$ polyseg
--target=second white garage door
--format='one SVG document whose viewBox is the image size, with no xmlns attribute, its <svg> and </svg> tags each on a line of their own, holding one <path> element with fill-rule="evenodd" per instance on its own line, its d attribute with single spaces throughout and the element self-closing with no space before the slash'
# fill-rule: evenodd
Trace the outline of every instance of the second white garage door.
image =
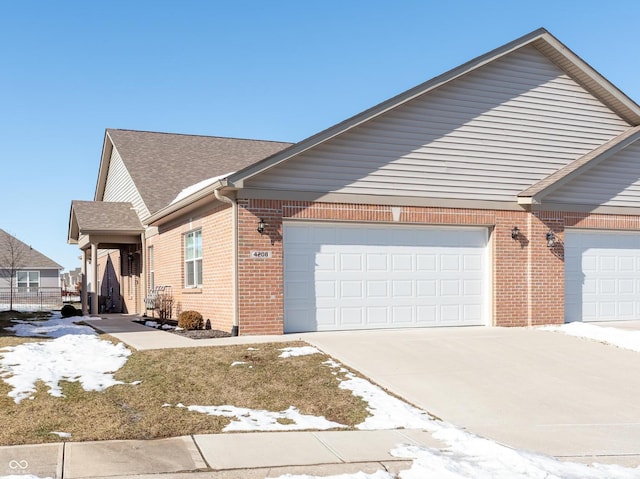
<svg viewBox="0 0 640 479">
<path fill-rule="evenodd" d="M 487 250 L 488 232 L 486 228 L 460 228 L 387 225 L 291 222 L 284 225 L 284 296 L 285 332 L 465 325 L 482 325 L 486 323 L 488 299 Z"/>
<path fill-rule="evenodd" d="M 600 321 L 640 319 L 640 234 L 636 232 L 618 232 L 586 230 L 565 230 L 565 321 Z"/>
</svg>

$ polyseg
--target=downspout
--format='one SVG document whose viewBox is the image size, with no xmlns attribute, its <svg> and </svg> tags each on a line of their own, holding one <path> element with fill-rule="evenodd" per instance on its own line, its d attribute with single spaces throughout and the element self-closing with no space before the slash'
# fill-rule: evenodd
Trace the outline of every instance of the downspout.
<svg viewBox="0 0 640 479">
<path fill-rule="evenodd" d="M 214 189 L 214 194 L 217 200 L 232 205 L 232 215 L 233 219 L 232 234 L 232 247 L 233 263 L 232 267 L 233 281 L 233 324 L 231 332 L 232 336 L 238 336 L 239 331 L 238 282 L 238 206 L 237 201 L 227 196 L 222 195 L 218 189 Z"/>
</svg>

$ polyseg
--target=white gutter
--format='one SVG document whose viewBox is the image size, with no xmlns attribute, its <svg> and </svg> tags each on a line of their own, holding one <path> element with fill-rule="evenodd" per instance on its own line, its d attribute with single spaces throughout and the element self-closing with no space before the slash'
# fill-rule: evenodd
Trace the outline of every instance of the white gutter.
<svg viewBox="0 0 640 479">
<path fill-rule="evenodd" d="M 232 205 L 232 219 L 233 223 L 232 230 L 232 247 L 233 263 L 232 267 L 233 281 L 233 319 L 232 336 L 238 336 L 239 332 L 239 316 L 238 271 L 238 206 L 237 201 L 227 196 L 222 195 L 219 189 L 214 189 L 213 192 L 217 200 Z"/>
</svg>

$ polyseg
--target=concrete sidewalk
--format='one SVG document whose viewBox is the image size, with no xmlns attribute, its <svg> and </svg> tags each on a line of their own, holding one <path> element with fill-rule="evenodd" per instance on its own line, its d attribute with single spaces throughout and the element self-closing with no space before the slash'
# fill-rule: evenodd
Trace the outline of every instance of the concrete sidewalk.
<svg viewBox="0 0 640 479">
<path fill-rule="evenodd" d="M 100 332 L 111 335 L 139 351 L 143 350 L 200 347 L 221 346 L 243 344 L 250 344 L 297 341 L 299 337 L 295 335 L 261 336 L 242 336 L 206 339 L 193 339 L 143 325 L 133 320 L 144 320 L 153 321 L 153 318 L 144 318 L 136 315 L 114 314 L 108 314 L 99 316 L 103 319 L 86 321 L 86 323 Z"/>
<path fill-rule="evenodd" d="M 279 476 L 285 474 L 331 475 L 361 471 L 372 473 L 379 469 L 394 472 L 410 467 L 411 462 L 390 456 L 389 451 L 399 444 L 408 444 L 439 448 L 444 447 L 427 432 L 417 430 L 385 430 L 381 431 L 342 431 L 237 433 L 187 436 L 157 440 L 135 441 L 70 442 L 50 444 L 0 447 L 0 475 L 17 475 L 30 474 L 42 477 L 73 479 L 106 477 L 117 478 L 162 474 L 165 479 L 183 477 L 183 473 L 189 473 L 188 477 L 197 477 L 223 479 L 254 479 Z"/>
</svg>

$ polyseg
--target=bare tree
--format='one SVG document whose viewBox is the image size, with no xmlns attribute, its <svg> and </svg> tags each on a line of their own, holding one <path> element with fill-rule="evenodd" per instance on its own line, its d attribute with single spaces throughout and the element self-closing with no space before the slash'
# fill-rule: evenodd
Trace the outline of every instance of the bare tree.
<svg viewBox="0 0 640 479">
<path fill-rule="evenodd" d="M 15 279 L 19 270 L 24 267 L 24 261 L 27 254 L 27 249 L 26 245 L 15 237 L 0 229 L 0 276 L 8 279 L 10 292 L 9 297 L 9 310 L 13 310 L 13 303 L 15 283 Z"/>
</svg>

